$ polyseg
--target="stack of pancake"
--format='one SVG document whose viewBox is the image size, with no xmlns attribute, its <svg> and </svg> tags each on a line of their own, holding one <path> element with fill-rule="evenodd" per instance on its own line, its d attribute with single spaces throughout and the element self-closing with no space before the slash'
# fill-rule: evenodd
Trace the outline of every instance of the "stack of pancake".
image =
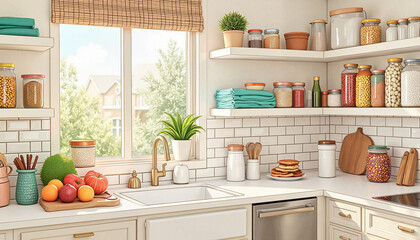
<svg viewBox="0 0 420 240">
<path fill-rule="evenodd" d="M 271 176 L 276 177 L 299 177 L 303 175 L 304 174 L 300 168 L 299 167 L 299 161 L 297 160 L 278 160 L 279 166 L 276 167 L 271 170 Z"/>
</svg>

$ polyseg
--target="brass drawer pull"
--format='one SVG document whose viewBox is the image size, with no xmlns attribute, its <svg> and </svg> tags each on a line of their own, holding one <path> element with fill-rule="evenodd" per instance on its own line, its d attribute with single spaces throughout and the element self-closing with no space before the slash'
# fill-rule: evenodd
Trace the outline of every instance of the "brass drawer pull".
<svg viewBox="0 0 420 240">
<path fill-rule="evenodd" d="M 398 228 L 400 230 L 404 232 L 411 233 L 415 233 L 415 230 L 410 228 L 399 225 Z"/>
<path fill-rule="evenodd" d="M 346 218 L 351 218 L 351 215 L 350 214 L 346 214 L 342 212 L 339 212 L 339 216 Z"/>
<path fill-rule="evenodd" d="M 74 234 L 74 236 L 73 234 L 74 238 L 79 238 L 92 237 L 94 236 L 94 232 L 89 232 L 87 233 Z"/>
<path fill-rule="evenodd" d="M 339 239 L 344 240 L 352 240 L 350 238 L 343 236 L 341 236 L 340 234 Z"/>
</svg>

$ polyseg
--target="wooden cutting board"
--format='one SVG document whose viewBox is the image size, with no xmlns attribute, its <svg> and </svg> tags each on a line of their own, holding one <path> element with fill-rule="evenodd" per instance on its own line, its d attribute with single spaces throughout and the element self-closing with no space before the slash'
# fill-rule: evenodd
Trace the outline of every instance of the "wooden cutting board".
<svg viewBox="0 0 420 240">
<path fill-rule="evenodd" d="M 408 157 L 410 152 L 406 151 L 403 156 L 401 161 L 400 166 L 398 173 L 396 182 L 398 186 L 399 185 L 403 185 L 403 181 L 406 168 Z"/>
<path fill-rule="evenodd" d="M 416 179 L 417 167 L 418 157 L 418 153 L 416 149 L 414 148 L 413 147 L 410 151 L 405 168 L 404 177 L 403 175 L 403 180 L 402 184 L 406 186 L 414 186 Z"/>
<path fill-rule="evenodd" d="M 108 207 L 119 206 L 120 204 L 120 199 L 114 196 L 114 195 L 109 199 L 104 199 L 110 195 L 106 194 L 103 194 L 101 195 L 97 195 L 92 201 L 88 202 L 82 202 L 77 199 L 74 202 L 70 203 L 64 203 L 59 200 L 53 202 L 49 202 L 45 201 L 42 199 L 39 200 L 40 205 L 43 207 L 46 212 L 51 212 L 67 210 L 83 209 L 87 208 L 102 207 Z"/>
<path fill-rule="evenodd" d="M 340 152 L 339 163 L 339 168 L 344 172 L 352 174 L 364 174 L 366 169 L 366 158 L 368 153 L 368 149 L 369 145 L 373 145 L 373 142 L 371 138 L 367 136 L 362 133 L 362 128 L 358 128 L 356 132 L 348 135 L 344 138 Z"/>
</svg>

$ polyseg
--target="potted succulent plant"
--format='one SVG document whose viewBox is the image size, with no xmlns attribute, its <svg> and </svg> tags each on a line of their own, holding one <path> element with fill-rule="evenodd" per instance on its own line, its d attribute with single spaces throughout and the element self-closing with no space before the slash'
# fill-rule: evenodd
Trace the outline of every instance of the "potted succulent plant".
<svg viewBox="0 0 420 240">
<path fill-rule="evenodd" d="M 248 24 L 246 18 L 242 15 L 234 11 L 224 15 L 222 19 L 219 22 L 219 26 L 224 36 L 224 41 L 225 47 L 242 47 L 244 32 L 245 31 Z"/>
<path fill-rule="evenodd" d="M 193 114 L 189 115 L 184 118 L 183 119 L 178 112 L 175 117 L 168 113 L 164 113 L 168 115 L 171 121 L 159 121 L 165 125 L 165 128 L 162 129 L 159 134 L 164 134 L 169 136 L 173 139 L 172 144 L 173 152 L 175 160 L 188 160 L 190 152 L 191 146 L 191 137 L 192 137 L 201 130 L 206 131 L 202 127 L 195 124 L 196 120 L 202 116 L 193 117 Z"/>
</svg>

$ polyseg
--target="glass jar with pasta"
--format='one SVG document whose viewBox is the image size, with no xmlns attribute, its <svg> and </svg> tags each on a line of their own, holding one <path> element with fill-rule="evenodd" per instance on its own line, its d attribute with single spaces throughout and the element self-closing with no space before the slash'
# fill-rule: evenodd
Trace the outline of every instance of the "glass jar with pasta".
<svg viewBox="0 0 420 240">
<path fill-rule="evenodd" d="M 16 78 L 14 72 L 14 64 L 10 63 L 0 63 L 0 108 L 12 108 L 16 107 Z"/>
<path fill-rule="evenodd" d="M 372 76 L 370 69 L 371 69 L 371 65 L 362 65 L 358 66 L 359 71 L 356 77 L 356 107 L 370 107 L 371 105 L 371 74 Z"/>
</svg>

